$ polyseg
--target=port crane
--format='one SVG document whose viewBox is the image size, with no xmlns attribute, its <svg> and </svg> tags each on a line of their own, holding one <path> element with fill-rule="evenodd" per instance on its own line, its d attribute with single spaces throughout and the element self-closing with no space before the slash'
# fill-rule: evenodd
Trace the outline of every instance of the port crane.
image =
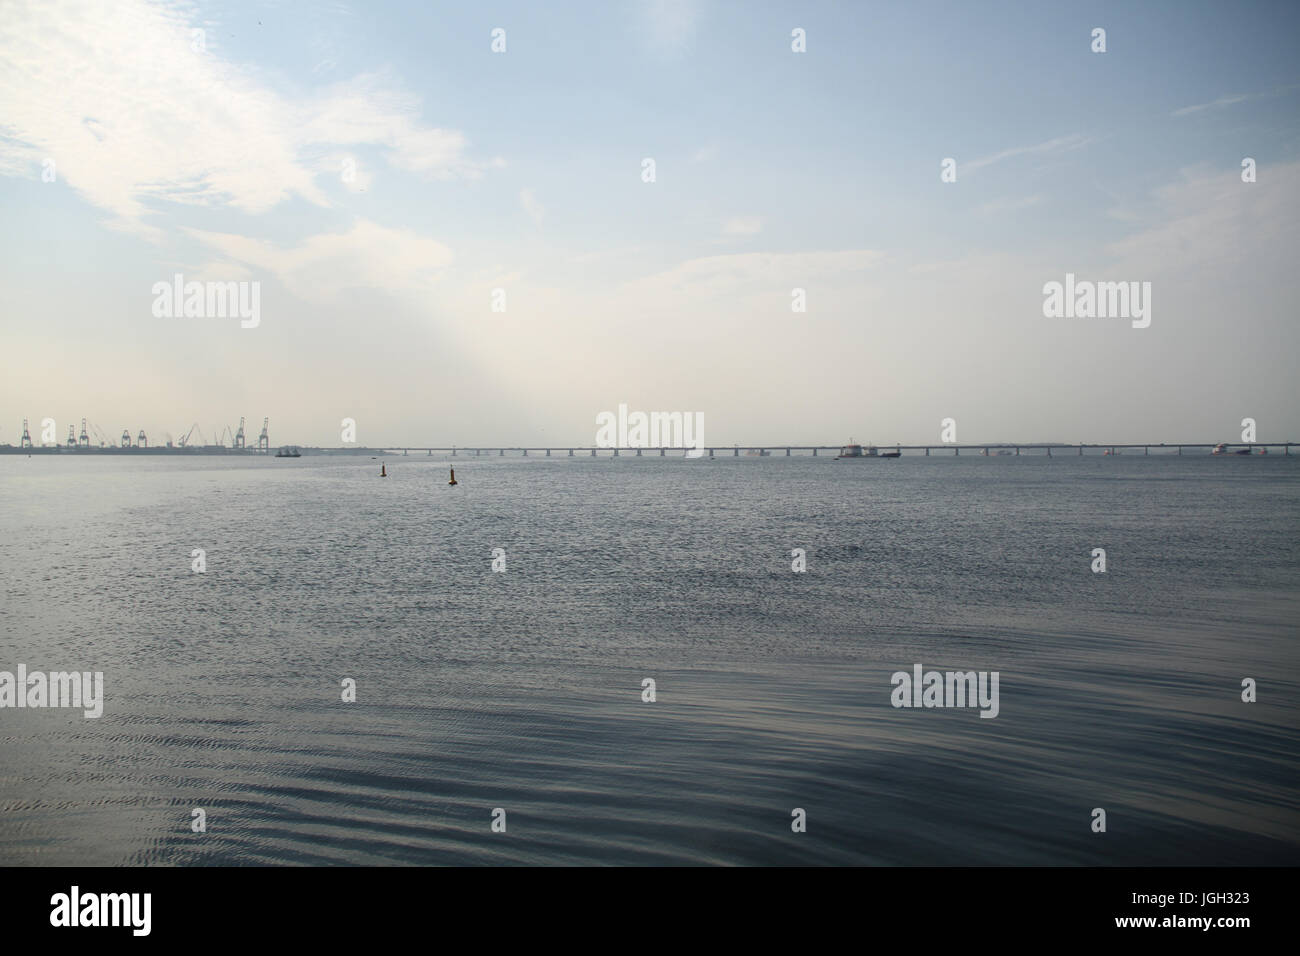
<svg viewBox="0 0 1300 956">
<path fill-rule="evenodd" d="M 245 418 L 241 416 L 238 430 L 235 435 L 233 447 L 242 450 L 245 448 Z"/>
<path fill-rule="evenodd" d="M 190 439 L 193 434 L 199 428 L 196 421 L 190 428 L 177 442 L 178 447 L 188 447 L 190 443 Z M 202 441 L 202 434 L 200 430 L 199 437 Z"/>
<path fill-rule="evenodd" d="M 257 450 L 262 453 L 269 453 L 269 435 L 268 431 L 269 421 L 269 417 L 264 417 L 263 427 L 259 436 Z"/>
</svg>

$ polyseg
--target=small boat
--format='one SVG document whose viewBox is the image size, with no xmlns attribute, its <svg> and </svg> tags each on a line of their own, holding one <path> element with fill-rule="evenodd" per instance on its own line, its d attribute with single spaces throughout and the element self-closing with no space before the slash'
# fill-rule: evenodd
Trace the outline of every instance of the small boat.
<svg viewBox="0 0 1300 956">
<path fill-rule="evenodd" d="M 301 452 L 297 446 L 281 446 L 274 457 L 279 458 L 301 458 Z"/>
<path fill-rule="evenodd" d="M 1252 454 L 1251 449 L 1249 448 L 1242 448 L 1234 451 L 1233 454 L 1238 455 L 1248 455 Z"/>
<path fill-rule="evenodd" d="M 449 486 L 454 486 L 458 484 L 455 478 L 454 472 L 454 468 L 450 468 L 450 475 Z"/>
<path fill-rule="evenodd" d="M 381 463 L 381 471 L 379 477 L 387 477 L 386 470 L 386 463 Z"/>
<path fill-rule="evenodd" d="M 897 458 L 901 457 L 901 451 L 887 451 L 885 452 L 880 452 L 879 457 L 884 458 Z"/>
</svg>

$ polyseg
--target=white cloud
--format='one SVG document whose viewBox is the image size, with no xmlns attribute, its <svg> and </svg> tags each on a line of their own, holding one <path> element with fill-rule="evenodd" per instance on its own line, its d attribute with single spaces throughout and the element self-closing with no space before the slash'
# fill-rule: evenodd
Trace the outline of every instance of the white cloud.
<svg viewBox="0 0 1300 956">
<path fill-rule="evenodd" d="M 206 52 L 192 49 L 190 9 L 177 3 L 155 5 L 133 0 L 110 5 L 78 0 L 39 0 L 7 4 L 0 22 L 0 92 L 6 107 L 0 122 L 0 172 L 11 174 L 19 167 L 37 175 L 39 158 L 54 158 L 61 179 L 92 204 L 112 214 L 115 227 L 160 238 L 161 230 L 148 222 L 158 204 L 223 205 L 258 214 L 295 195 L 319 206 L 328 205 L 327 194 L 316 181 L 321 172 L 321 147 L 377 146 L 393 166 L 432 178 L 480 175 L 484 164 L 467 159 L 464 134 L 422 125 L 419 100 L 381 75 L 366 75 L 330 86 L 312 98 L 283 96 L 268 86 L 256 71 L 221 58 L 220 31 L 207 26 Z"/>
<path fill-rule="evenodd" d="M 315 235 L 290 248 L 243 236 L 186 229 L 187 233 L 230 259 L 247 266 L 255 276 L 260 270 L 274 275 L 289 292 L 304 301 L 329 304 L 344 290 L 367 289 L 409 296 L 418 301 L 432 292 L 453 257 L 452 250 L 443 244 L 406 230 L 392 229 L 361 220 L 346 232 Z"/>
</svg>

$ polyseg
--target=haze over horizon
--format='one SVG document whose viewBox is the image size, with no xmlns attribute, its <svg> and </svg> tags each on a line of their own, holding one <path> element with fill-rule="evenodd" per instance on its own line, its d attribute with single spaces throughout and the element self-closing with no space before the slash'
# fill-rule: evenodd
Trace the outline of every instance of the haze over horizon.
<svg viewBox="0 0 1300 956">
<path fill-rule="evenodd" d="M 1095 3 L 1048 9 L 1010 3 L 750 4 L 688 0 L 581 6 L 405 4 L 377 11 L 351 4 L 83 2 L 7 3 L 0 24 L 0 315 L 0 442 L 17 444 L 23 419 L 55 418 L 58 442 L 85 416 L 111 437 L 145 429 L 151 442 L 247 420 L 250 444 L 268 415 L 272 444 L 340 446 L 340 420 L 355 418 L 359 445 L 593 445 L 597 413 L 617 410 L 701 412 L 706 444 L 939 443 L 941 419 L 956 419 L 958 441 L 1238 442 L 1243 417 L 1256 419 L 1259 442 L 1300 440 L 1294 260 L 1300 237 L 1300 72 L 1290 54 L 1300 21 L 1296 4 Z M 1125 318 L 1044 318 L 1044 285 L 1070 273 L 1082 280 L 1151 283 L 1151 325 L 1137 329 Z M 153 286 L 184 280 L 259 282 L 261 319 L 155 317 Z M 806 290 L 806 312 L 791 311 L 793 289 Z M 1106 30 L 1106 53 L 1090 50 L 1096 27 Z M 1256 182 L 1242 182 L 1242 159 L 1255 160 Z M 940 181 L 947 157 L 956 159 L 956 182 Z M 806 31 L 806 52 L 792 51 L 792 30 Z"/>
</svg>

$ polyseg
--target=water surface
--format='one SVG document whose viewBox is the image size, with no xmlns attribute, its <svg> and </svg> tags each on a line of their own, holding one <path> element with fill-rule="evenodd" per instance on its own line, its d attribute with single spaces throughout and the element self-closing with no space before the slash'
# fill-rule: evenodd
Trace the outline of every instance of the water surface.
<svg viewBox="0 0 1300 956">
<path fill-rule="evenodd" d="M 446 487 L 446 458 L 389 457 L 387 480 L 369 458 L 260 459 L 0 456 L 0 669 L 102 670 L 108 699 L 98 721 L 69 710 L 0 709 L 0 864 L 1197 864 L 1300 863 L 1296 629 L 1300 484 L 1297 458 L 914 458 L 849 463 L 818 459 L 455 459 L 459 486 Z M 913 666 L 1000 672 L 1000 716 L 982 720 L 974 709 L 892 709 L 890 675 Z M 1259 681 L 1258 703 L 1240 702 L 1242 677 Z M 1107 833 L 1090 832 L 1092 808 L 1107 809 Z M 1092 548 L 1106 548 L 1108 573 L 1092 574 Z M 792 808 L 807 810 L 808 832 L 790 832 Z M 208 811 L 207 833 L 190 832 L 194 807 Z M 494 807 L 507 810 L 507 833 L 490 832 Z M 342 679 L 357 681 L 357 702 L 341 701 Z M 642 679 L 657 681 L 657 701 L 641 701 Z M 791 572 L 794 548 L 806 550 L 807 572 Z M 492 573 L 493 548 L 505 549 L 507 571 Z M 190 570 L 195 548 L 206 551 L 206 574 Z"/>
</svg>

